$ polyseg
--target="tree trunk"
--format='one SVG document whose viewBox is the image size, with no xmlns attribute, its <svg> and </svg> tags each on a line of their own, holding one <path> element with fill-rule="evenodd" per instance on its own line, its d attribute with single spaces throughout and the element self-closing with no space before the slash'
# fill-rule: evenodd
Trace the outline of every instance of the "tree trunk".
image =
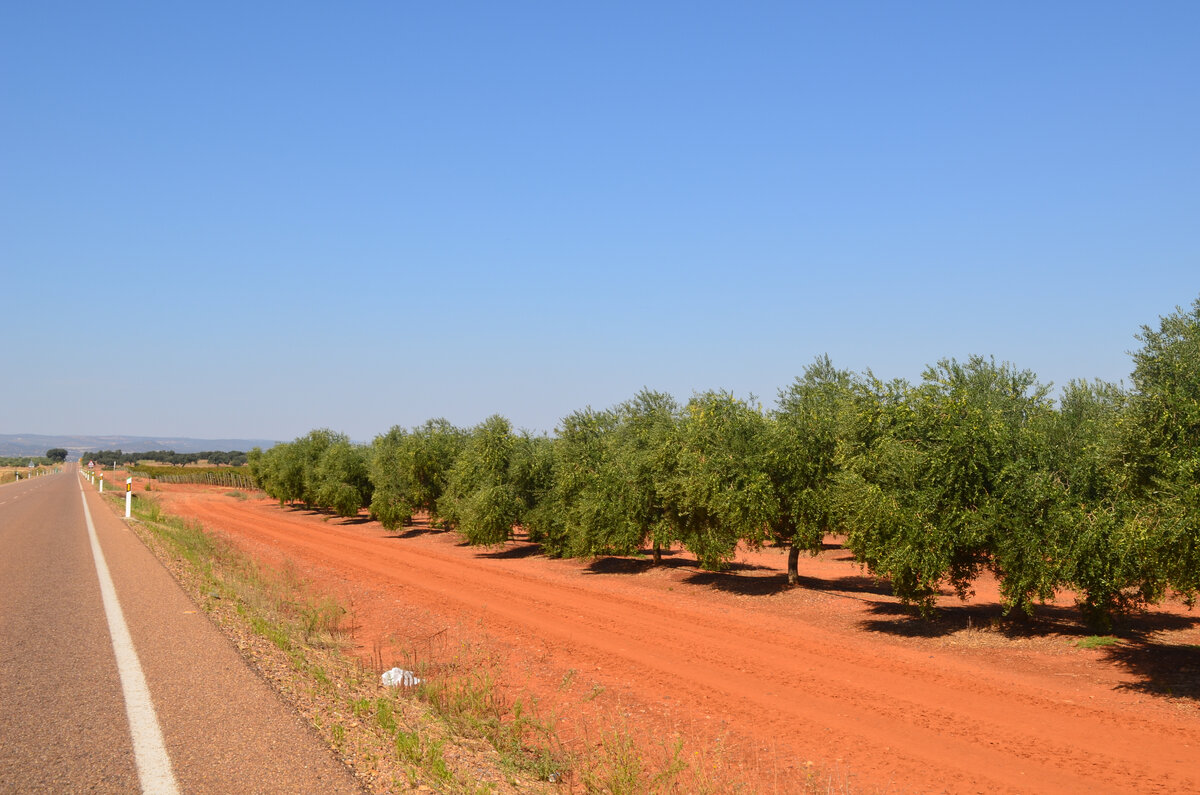
<svg viewBox="0 0 1200 795">
<path fill-rule="evenodd" d="M 655 542 L 653 546 L 653 562 L 655 566 L 661 564 L 662 557 L 661 556 L 661 547 L 659 543 Z"/>
<path fill-rule="evenodd" d="M 1006 617 L 1016 623 L 1024 625 L 1030 622 L 1032 618 L 1032 606 L 1026 598 L 1018 597 L 1009 610 Z"/>
<path fill-rule="evenodd" d="M 793 542 L 789 546 L 788 554 L 787 583 L 790 588 L 797 584 L 798 572 L 798 558 L 800 550 Z"/>
</svg>

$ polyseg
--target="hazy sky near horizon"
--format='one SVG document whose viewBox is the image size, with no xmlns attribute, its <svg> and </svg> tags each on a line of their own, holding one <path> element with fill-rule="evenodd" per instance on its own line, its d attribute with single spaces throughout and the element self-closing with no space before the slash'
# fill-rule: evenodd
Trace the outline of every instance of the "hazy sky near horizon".
<svg viewBox="0 0 1200 795">
<path fill-rule="evenodd" d="M 521 427 L 551 431 L 562 416 L 587 405 L 611 406 L 646 386 L 687 398 L 693 391 L 721 387 L 768 403 L 820 353 L 841 367 L 914 380 L 937 359 L 982 353 L 1035 371 L 1043 382 L 1128 378 L 1135 332 L 1200 295 L 1200 5 L 1194 2 L 454 3 L 90 3 L 49 1 L 0 8 L 0 275 L 6 332 L 0 351 L 0 432 L 122 434 L 287 439 L 326 426 L 360 439 L 440 415 L 465 426 L 499 412 Z"/>
</svg>

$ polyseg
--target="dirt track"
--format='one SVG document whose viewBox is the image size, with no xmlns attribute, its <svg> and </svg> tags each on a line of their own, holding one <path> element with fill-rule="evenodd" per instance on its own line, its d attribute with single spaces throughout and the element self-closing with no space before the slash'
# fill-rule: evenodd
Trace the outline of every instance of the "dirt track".
<svg viewBox="0 0 1200 795">
<path fill-rule="evenodd" d="M 971 608 L 947 598 L 947 616 L 934 625 L 912 621 L 835 545 L 818 559 L 800 561 L 806 589 L 782 589 L 783 551 L 743 552 L 732 573 L 701 573 L 685 553 L 673 554 L 657 570 L 638 560 L 557 561 L 539 557 L 532 545 L 515 543 L 498 552 L 466 548 L 451 534 L 412 528 L 397 535 L 371 522 L 342 520 L 280 507 L 267 500 L 235 500 L 218 489 L 176 487 L 159 493 L 171 512 L 194 516 L 253 554 L 289 567 L 349 605 L 360 655 L 378 663 L 415 660 L 437 667 L 474 642 L 496 653 L 511 694 L 535 693 L 544 712 L 554 712 L 566 737 L 595 743 L 614 722 L 653 744 L 678 735 L 686 740 L 691 765 L 710 765 L 754 791 L 794 791 L 819 769 L 856 792 L 1199 792 L 1200 777 L 1200 616 L 1171 605 L 1139 621 L 1125 644 L 1092 650 L 1075 646 L 1084 633 L 1068 606 L 1050 607 L 1045 620 L 1014 636 L 988 627 L 996 613 L 994 590 L 985 583 Z"/>
</svg>

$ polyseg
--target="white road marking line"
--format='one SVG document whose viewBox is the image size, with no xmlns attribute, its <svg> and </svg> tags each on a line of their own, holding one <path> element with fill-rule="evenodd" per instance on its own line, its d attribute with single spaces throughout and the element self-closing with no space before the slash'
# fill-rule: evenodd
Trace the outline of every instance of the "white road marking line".
<svg viewBox="0 0 1200 795">
<path fill-rule="evenodd" d="M 121 683 L 129 722 L 138 773 L 143 793 L 177 795 L 178 789 L 145 678 L 120 607 L 113 582 L 103 555 L 81 483 L 80 488 L 85 518 Z"/>
</svg>

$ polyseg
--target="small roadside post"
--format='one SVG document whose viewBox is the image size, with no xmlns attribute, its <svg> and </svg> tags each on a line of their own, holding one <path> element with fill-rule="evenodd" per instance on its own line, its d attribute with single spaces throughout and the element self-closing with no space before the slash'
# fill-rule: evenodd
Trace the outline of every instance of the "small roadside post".
<svg viewBox="0 0 1200 795">
<path fill-rule="evenodd" d="M 99 474 L 99 493 L 103 493 L 104 487 L 104 474 L 102 470 Z"/>
<path fill-rule="evenodd" d="M 132 477 L 127 477 L 126 482 L 125 518 L 130 518 L 131 514 L 131 493 Z"/>
</svg>

